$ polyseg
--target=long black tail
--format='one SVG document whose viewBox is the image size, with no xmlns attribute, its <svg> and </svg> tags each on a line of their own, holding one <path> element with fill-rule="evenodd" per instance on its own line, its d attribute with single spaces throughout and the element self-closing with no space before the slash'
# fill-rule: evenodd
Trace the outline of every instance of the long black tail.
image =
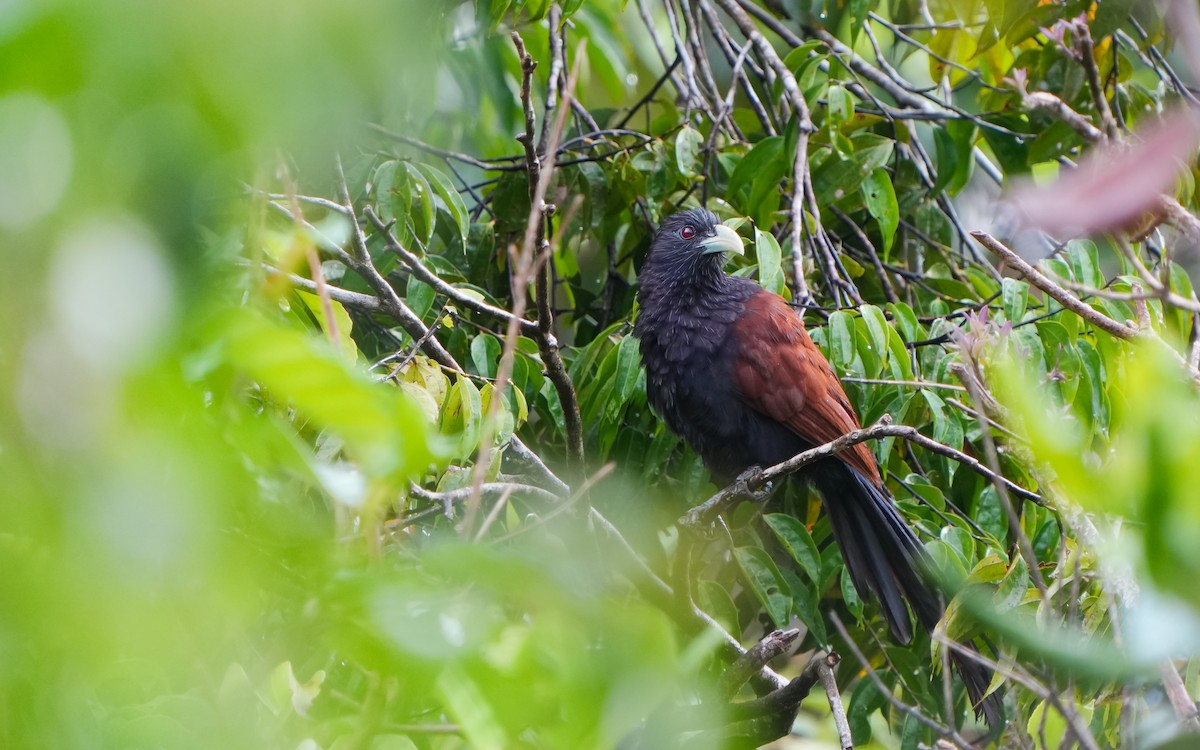
<svg viewBox="0 0 1200 750">
<path fill-rule="evenodd" d="M 823 496 L 834 534 L 852 580 L 860 595 L 873 597 L 878 603 L 894 637 L 905 644 L 912 639 L 912 628 L 906 604 L 911 608 L 921 626 L 931 631 L 943 616 L 945 609 L 942 599 L 929 580 L 929 558 L 915 534 L 900 515 L 892 499 L 885 489 L 877 487 L 855 469 L 837 460 L 826 460 L 815 466 L 810 476 Z M 977 716 L 983 717 L 990 727 L 997 728 L 1001 719 L 1001 700 L 999 694 L 984 697 L 991 680 L 991 671 L 980 663 L 954 651 L 950 658 L 961 676 Z M 966 644 L 969 649 L 976 650 L 975 644 Z"/>
</svg>

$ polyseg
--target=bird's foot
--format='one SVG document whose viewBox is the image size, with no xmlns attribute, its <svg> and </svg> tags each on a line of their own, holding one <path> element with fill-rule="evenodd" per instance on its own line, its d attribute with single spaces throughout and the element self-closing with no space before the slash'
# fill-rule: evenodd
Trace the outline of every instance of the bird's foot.
<svg viewBox="0 0 1200 750">
<path fill-rule="evenodd" d="M 755 465 L 746 469 L 736 477 L 730 488 L 730 495 L 743 498 L 756 503 L 762 503 L 769 499 L 773 493 L 775 487 L 771 481 L 762 482 L 758 479 L 762 472 L 762 467 Z M 755 483 L 759 486 L 754 487 Z"/>
<path fill-rule="evenodd" d="M 695 529 L 707 526 L 721 513 L 734 507 L 741 502 L 748 501 L 759 503 L 765 502 L 772 494 L 774 488 L 772 482 L 760 482 L 761 467 L 751 466 L 736 477 L 733 482 L 704 503 L 691 509 L 679 522 L 682 526 Z"/>
</svg>

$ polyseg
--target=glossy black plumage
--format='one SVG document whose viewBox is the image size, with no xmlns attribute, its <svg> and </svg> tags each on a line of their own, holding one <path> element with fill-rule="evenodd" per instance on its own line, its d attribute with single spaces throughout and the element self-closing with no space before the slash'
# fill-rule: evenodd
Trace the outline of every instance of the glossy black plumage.
<svg viewBox="0 0 1200 750">
<path fill-rule="evenodd" d="M 860 426 L 835 373 L 805 331 L 801 320 L 783 299 L 747 279 L 729 276 L 723 269 L 724 253 L 711 250 L 738 241 L 710 212 L 696 208 L 667 217 L 659 228 L 640 276 L 639 311 L 633 333 L 639 338 L 650 406 L 699 454 L 718 481 L 727 481 L 751 466 L 770 466 Z M 861 595 L 876 600 L 894 636 L 905 643 L 913 637 L 908 607 L 923 628 L 932 629 L 941 618 L 945 606 L 924 575 L 928 559 L 918 539 L 897 511 L 868 446 L 862 444 L 810 467 L 804 474 L 823 496 L 833 531 L 852 579 Z M 1000 718 L 997 697 L 982 700 L 991 674 L 976 663 L 956 656 L 955 661 L 976 707 L 994 727 Z"/>
</svg>

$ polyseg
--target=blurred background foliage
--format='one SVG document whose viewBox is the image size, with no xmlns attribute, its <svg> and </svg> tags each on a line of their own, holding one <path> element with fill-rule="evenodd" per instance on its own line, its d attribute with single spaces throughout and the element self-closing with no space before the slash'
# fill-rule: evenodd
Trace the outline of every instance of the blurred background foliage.
<svg viewBox="0 0 1200 750">
<path fill-rule="evenodd" d="M 735 639 L 747 648 L 772 627 L 801 627 L 801 656 L 774 664 L 791 677 L 818 646 L 844 655 L 838 675 L 856 745 L 913 748 L 982 738 L 959 690 L 943 685 L 941 639 L 891 643 L 873 605 L 855 596 L 816 500 L 794 489 L 793 514 L 744 506 L 711 539 L 676 530 L 675 518 L 716 490 L 698 462 L 648 411 L 631 323 L 638 270 L 656 221 L 680 207 L 704 204 L 737 226 L 750 245 L 736 269 L 796 302 L 867 425 L 885 415 L 998 470 L 1023 492 L 993 482 L 950 456 L 893 437 L 872 444 L 900 506 L 956 593 L 942 630 L 954 638 L 986 633 L 1001 660 L 1009 726 L 986 742 L 1013 747 L 1191 747 L 1199 685 L 1200 415 L 1197 328 L 1194 168 L 1167 189 L 1176 207 L 1113 233 L 1048 238 L 1016 229 L 1000 190 L 1051 184 L 1103 140 L 1127 141 L 1193 93 L 1168 28 L 1187 38 L 1190 14 L 1170 25 L 1161 6 L 1116 0 L 538 2 L 534 0 L 178 3 L 13 0 L 0 20 L 0 223 L 7 270 L 0 278 L 0 478 L 0 747 L 578 748 L 688 746 L 823 746 L 838 742 L 824 700 L 812 699 L 779 731 L 742 730 L 718 688 Z M 507 33 L 517 29 L 534 60 L 535 142 L 557 144 L 546 303 L 517 326 L 508 385 L 498 390 L 515 263 L 531 207 L 522 133 L 521 61 Z M 1009 238 L 1093 314 L 1079 315 L 1001 265 L 966 234 L 979 228 Z M 792 211 L 797 144 L 803 144 L 819 214 Z M 749 48 L 730 10 L 740 8 L 777 58 Z M 792 221 L 801 215 L 806 292 L 794 278 Z M 783 84 L 791 76 L 812 115 L 810 134 Z M 481 495 L 471 498 L 472 465 L 483 456 Z M 565 107 L 561 141 L 541 131 Z M 1095 324 L 1097 314 L 1133 331 L 1115 336 Z M 1048 92 L 1067 110 L 1037 105 L 1028 92 Z M 573 405 L 553 367 L 558 356 L 574 389 Z M 554 341 L 531 321 L 552 310 Z M 575 102 L 563 99 L 576 64 Z"/>
</svg>

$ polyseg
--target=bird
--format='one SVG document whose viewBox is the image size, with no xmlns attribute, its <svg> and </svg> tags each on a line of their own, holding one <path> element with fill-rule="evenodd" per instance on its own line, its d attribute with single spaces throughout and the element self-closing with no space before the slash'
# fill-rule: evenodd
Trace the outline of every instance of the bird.
<svg viewBox="0 0 1200 750">
<path fill-rule="evenodd" d="M 639 273 L 638 310 L 633 329 L 644 365 L 647 400 L 653 410 L 699 455 L 715 480 L 727 482 L 754 468 L 770 466 L 859 428 L 860 422 L 832 366 L 808 335 L 800 316 L 785 299 L 747 278 L 729 275 L 724 269 L 726 254 L 744 254 L 742 238 L 707 209 L 695 208 L 666 216 L 653 236 L 646 261 Z M 930 561 L 918 538 L 900 514 L 866 443 L 860 443 L 808 466 L 802 474 L 822 496 L 824 508 L 851 579 L 861 598 L 875 600 L 894 638 L 909 643 L 914 635 L 908 607 L 922 627 L 931 632 L 945 614 L 944 602 L 929 577 Z M 955 651 L 952 657 L 977 715 L 996 728 L 1002 712 L 998 693 L 987 695 L 991 674 L 985 666 Z"/>
</svg>

